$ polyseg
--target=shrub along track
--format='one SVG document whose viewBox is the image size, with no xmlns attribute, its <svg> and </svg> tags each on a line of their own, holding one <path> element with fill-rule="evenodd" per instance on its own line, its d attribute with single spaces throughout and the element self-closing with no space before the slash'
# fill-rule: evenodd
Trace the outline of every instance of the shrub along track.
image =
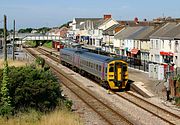
<svg viewBox="0 0 180 125">
<path fill-rule="evenodd" d="M 59 78 L 64 86 L 65 86 L 69 89 L 79 98 L 92 109 L 105 120 L 108 124 L 112 125 L 125 124 L 133 124 L 118 112 L 117 113 L 116 109 L 111 108 L 108 104 L 106 104 L 102 101 L 94 94 L 85 88 L 79 85 L 77 80 L 72 78 L 71 76 L 74 74 L 69 74 L 62 71 L 60 70 L 62 69 L 57 68 L 57 65 L 55 65 L 47 61 L 46 60 L 46 64 L 48 64 L 51 68 L 51 69 Z M 55 61 L 58 61 L 58 59 L 52 58 L 51 55 L 47 54 L 47 52 L 46 52 L 41 49 L 37 49 L 37 51 L 41 53 L 41 54 L 46 56 L 49 58 L 50 58 Z M 32 54 L 33 56 L 37 57 L 38 55 L 39 54 L 34 54 L 34 52 L 30 49 L 27 48 L 28 52 Z"/>
<path fill-rule="evenodd" d="M 171 112 L 166 110 L 166 109 L 161 108 L 161 107 L 154 104 L 134 94 L 130 92 L 126 92 L 122 93 L 115 92 L 115 94 L 124 99 L 128 101 L 150 113 L 166 122 L 172 125 L 175 125 L 180 123 L 180 116 L 177 115 Z M 50 58 L 51 58 L 55 61 L 57 61 L 57 58 L 50 55 L 49 54 L 49 51 L 45 50 L 41 48 L 40 49 L 41 51 L 45 51 L 47 55 L 49 55 L 49 59 Z M 58 61 L 59 63 L 59 60 Z"/>
</svg>

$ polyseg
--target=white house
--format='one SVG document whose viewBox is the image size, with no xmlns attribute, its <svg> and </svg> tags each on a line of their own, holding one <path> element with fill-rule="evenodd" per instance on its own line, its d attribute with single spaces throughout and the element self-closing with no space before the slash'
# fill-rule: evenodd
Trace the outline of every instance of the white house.
<svg viewBox="0 0 180 125">
<path fill-rule="evenodd" d="M 174 37 L 174 58 L 173 61 L 174 59 L 174 64 L 178 67 L 180 67 L 180 34 L 179 32 L 179 34 Z M 180 32 L 180 29 L 179 31 Z"/>
<path fill-rule="evenodd" d="M 141 27 L 137 26 L 130 27 L 128 26 L 124 28 L 118 32 L 114 35 L 114 40 L 113 45 L 114 43 L 114 49 L 115 47 L 117 52 L 118 51 L 120 52 L 116 54 L 118 54 L 126 56 L 130 56 L 131 55 L 131 51 L 134 47 L 134 42 L 133 44 L 132 40 L 128 39 L 127 38 L 134 33 L 138 31 Z M 119 51 L 118 49 L 119 47 Z"/>
<path fill-rule="evenodd" d="M 154 33 L 150 36 L 150 61 L 156 62 L 159 63 L 165 63 L 169 60 L 172 60 L 173 58 L 173 51 L 171 39 L 170 41 L 167 39 L 163 39 L 165 38 L 165 34 L 170 33 L 171 33 L 171 30 L 177 26 L 176 22 L 169 22 L 167 23 Z M 169 38 L 173 38 L 174 37 L 170 35 Z"/>
<path fill-rule="evenodd" d="M 113 45 L 115 30 L 115 29 L 121 27 L 120 24 L 115 24 L 113 25 L 107 29 L 103 31 L 103 44 L 104 42 L 103 46 L 105 50 L 105 51 L 113 53 L 115 53 L 115 49 Z"/>
<path fill-rule="evenodd" d="M 163 56 L 162 61 L 168 63 L 169 63 L 169 61 L 173 62 L 175 64 L 179 67 L 180 67 L 178 58 L 179 52 L 178 50 L 179 48 L 178 34 L 180 34 L 180 23 L 176 23 L 176 26 L 172 29 L 168 31 L 168 32 L 164 34 L 160 37 L 161 41 L 161 49 L 160 54 Z"/>
<path fill-rule="evenodd" d="M 150 44 L 150 40 L 149 36 L 155 31 L 156 31 L 157 27 L 156 29 L 155 26 L 142 26 L 142 28 L 138 31 L 129 37 L 128 38 L 132 39 L 132 42 L 134 46 L 133 49 L 134 57 L 139 58 L 141 58 L 141 60 L 149 60 L 149 56 Z"/>
<path fill-rule="evenodd" d="M 94 25 L 95 25 L 97 21 L 102 20 L 102 18 L 76 18 L 74 19 L 73 19 L 72 23 L 69 24 L 70 28 L 70 30 L 68 32 L 68 36 L 72 36 L 71 37 L 79 42 L 84 41 L 84 40 L 88 42 L 90 41 L 90 35 L 91 37 L 90 30 L 94 29 Z"/>
</svg>

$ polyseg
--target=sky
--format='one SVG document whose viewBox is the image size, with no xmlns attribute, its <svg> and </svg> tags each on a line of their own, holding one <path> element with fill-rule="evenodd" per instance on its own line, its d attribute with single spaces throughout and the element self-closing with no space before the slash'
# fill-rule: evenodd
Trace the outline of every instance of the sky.
<svg viewBox="0 0 180 125">
<path fill-rule="evenodd" d="M 4 27 L 2 21 L 4 15 L 7 15 L 8 23 L 8 29 L 12 29 L 13 22 L 14 18 L 16 21 L 16 25 L 17 29 L 30 27 L 34 28 L 38 28 L 46 26 L 47 27 L 54 27 L 59 26 L 67 22 L 72 20 L 76 17 L 95 17 L 102 18 L 104 14 L 111 14 L 114 19 L 119 20 L 133 20 L 136 16 L 140 20 L 146 19 L 151 20 L 154 18 L 166 16 L 166 17 L 170 16 L 176 18 L 180 18 L 180 0 L 0 0 L 0 28 Z"/>
</svg>

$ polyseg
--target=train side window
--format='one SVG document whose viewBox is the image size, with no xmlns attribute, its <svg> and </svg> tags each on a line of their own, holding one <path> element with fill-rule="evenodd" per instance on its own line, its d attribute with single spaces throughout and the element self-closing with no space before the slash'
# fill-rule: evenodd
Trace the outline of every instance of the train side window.
<svg viewBox="0 0 180 125">
<path fill-rule="evenodd" d="M 89 62 L 89 66 L 91 69 L 91 62 Z"/>
<path fill-rule="evenodd" d="M 98 64 L 96 64 L 96 69 L 98 72 Z"/>
<path fill-rule="evenodd" d="M 101 71 L 101 65 L 99 65 L 99 71 Z"/>
<path fill-rule="evenodd" d="M 109 72 L 114 72 L 114 67 L 111 66 L 109 69 Z"/>
<path fill-rule="evenodd" d="M 105 69 L 105 73 L 107 73 L 107 66 Z"/>
</svg>

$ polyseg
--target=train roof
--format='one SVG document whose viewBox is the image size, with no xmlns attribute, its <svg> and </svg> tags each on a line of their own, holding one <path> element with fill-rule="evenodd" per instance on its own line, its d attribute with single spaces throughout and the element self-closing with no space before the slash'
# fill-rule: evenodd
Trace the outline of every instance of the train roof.
<svg viewBox="0 0 180 125">
<path fill-rule="evenodd" d="M 84 53 L 82 52 L 87 52 L 88 50 L 87 49 L 75 48 L 64 48 L 60 50 L 66 51 L 70 51 L 76 53 L 74 52 Z"/>
<path fill-rule="evenodd" d="M 84 57 L 94 60 L 102 62 L 109 62 L 115 60 L 124 60 L 121 58 L 116 58 L 107 56 L 94 53 L 90 52 L 86 49 L 81 49 L 69 48 L 65 48 L 61 50 L 65 50 L 70 51 L 74 53 L 78 53 L 83 57 Z"/>
<path fill-rule="evenodd" d="M 95 60 L 103 62 L 107 62 L 113 59 L 113 57 L 111 57 L 107 56 L 94 53 L 89 52 L 85 52 L 80 55 L 83 56 L 84 56 L 93 60 Z"/>
</svg>

